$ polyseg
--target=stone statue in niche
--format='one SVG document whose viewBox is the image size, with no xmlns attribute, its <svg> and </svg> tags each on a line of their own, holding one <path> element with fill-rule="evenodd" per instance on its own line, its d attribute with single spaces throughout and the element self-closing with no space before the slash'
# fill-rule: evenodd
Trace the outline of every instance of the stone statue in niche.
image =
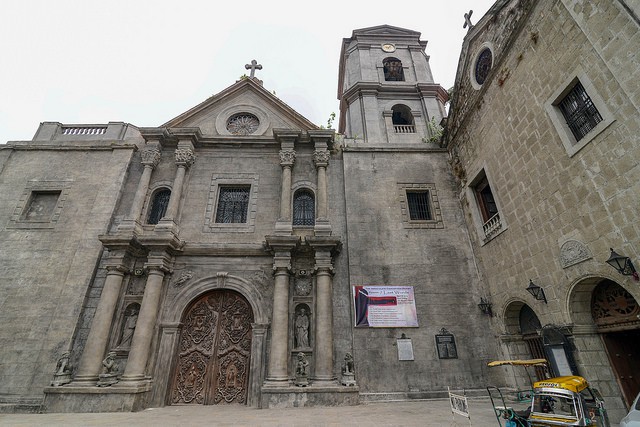
<svg viewBox="0 0 640 427">
<path fill-rule="evenodd" d="M 296 348 L 309 348 L 309 317 L 307 313 L 305 308 L 300 308 L 297 316 L 295 322 L 295 340 Z"/>
<path fill-rule="evenodd" d="M 97 386 L 101 387 L 110 386 L 118 382 L 118 369 L 119 367 L 116 358 L 116 353 L 112 351 L 107 354 L 106 358 L 102 361 L 103 368 L 102 372 L 99 376 L 99 380 Z"/>
<path fill-rule="evenodd" d="M 341 381 L 342 385 L 349 386 L 355 386 L 355 381 L 354 362 L 353 357 L 351 353 L 347 352 L 345 356 L 342 368 L 342 377 Z"/>
<path fill-rule="evenodd" d="M 69 364 L 70 352 L 66 350 L 59 358 L 57 362 L 56 369 L 53 380 L 51 383 L 52 386 L 61 386 L 71 382 L 71 368 Z"/>
<path fill-rule="evenodd" d="M 139 308 L 138 304 L 132 304 L 127 308 L 127 312 L 125 320 L 123 324 L 120 341 L 119 340 L 118 348 L 130 348 L 137 321 L 139 312 Z"/>
<path fill-rule="evenodd" d="M 304 352 L 299 352 L 297 356 L 296 369 L 295 385 L 300 387 L 304 387 L 309 384 L 308 379 L 308 367 L 309 363 Z"/>
</svg>

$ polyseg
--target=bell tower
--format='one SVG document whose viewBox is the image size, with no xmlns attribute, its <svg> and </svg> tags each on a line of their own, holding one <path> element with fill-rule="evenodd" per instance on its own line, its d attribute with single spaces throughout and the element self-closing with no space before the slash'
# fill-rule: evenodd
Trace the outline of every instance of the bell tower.
<svg viewBox="0 0 640 427">
<path fill-rule="evenodd" d="M 343 39 L 339 68 L 338 98 L 340 102 L 339 132 L 350 138 L 370 144 L 394 144 L 417 143 L 430 140 L 434 135 L 428 123 L 433 120 L 438 125 L 445 114 L 444 105 L 448 98 L 447 93 L 439 84 L 434 83 L 425 49 L 428 42 L 421 41 L 419 32 L 386 25 L 353 30 L 352 37 Z"/>
</svg>

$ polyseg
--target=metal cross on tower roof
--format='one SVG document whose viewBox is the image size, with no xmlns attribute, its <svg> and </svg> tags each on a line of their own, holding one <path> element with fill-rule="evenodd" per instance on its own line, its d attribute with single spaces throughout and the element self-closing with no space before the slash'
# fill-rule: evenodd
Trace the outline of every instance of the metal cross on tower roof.
<svg viewBox="0 0 640 427">
<path fill-rule="evenodd" d="M 256 60 L 254 59 L 253 59 L 250 64 L 246 64 L 245 67 L 245 69 L 249 70 L 250 69 L 251 70 L 250 74 L 250 78 L 254 78 L 255 74 L 255 69 L 260 70 L 262 69 L 262 65 L 258 64 Z"/>
<path fill-rule="evenodd" d="M 465 22 L 465 23 L 463 26 L 463 28 L 469 28 L 469 31 L 473 26 L 473 25 L 471 21 L 471 17 L 473 12 L 473 10 L 468 11 L 470 12 L 464 14 Z"/>
</svg>

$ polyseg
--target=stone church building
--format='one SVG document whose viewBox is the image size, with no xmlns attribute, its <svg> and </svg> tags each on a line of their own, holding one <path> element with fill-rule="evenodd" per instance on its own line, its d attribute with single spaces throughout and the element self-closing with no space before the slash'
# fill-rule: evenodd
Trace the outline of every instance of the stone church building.
<svg viewBox="0 0 640 427">
<path fill-rule="evenodd" d="M 487 362 L 500 358 L 549 357 L 554 373 L 575 372 L 597 384 L 618 419 L 638 385 L 630 381 L 640 363 L 638 352 L 640 286 L 605 264 L 611 247 L 637 261 L 638 149 L 637 58 L 624 53 L 614 40 L 622 37 L 637 47 L 637 6 L 621 1 L 599 5 L 566 0 L 499 0 L 475 26 L 469 21 L 452 98 L 432 77 L 426 43 L 416 31 L 385 25 L 354 30 L 340 50 L 338 93 L 340 106 L 338 132 L 312 124 L 263 86 L 257 61 L 247 65 L 250 75 L 158 127 L 139 127 L 121 122 L 80 125 L 43 122 L 31 141 L 11 141 L 0 148 L 0 315 L 5 326 L 0 332 L 0 411 L 129 411 L 168 405 L 240 404 L 266 408 L 318 405 L 351 405 L 366 401 L 439 397 L 449 388 L 481 393 L 488 384 L 520 388 L 525 380 L 515 371 L 487 367 Z M 577 140 L 557 109 L 580 82 L 602 117 Z M 559 39 L 576 47 L 558 49 Z"/>
</svg>

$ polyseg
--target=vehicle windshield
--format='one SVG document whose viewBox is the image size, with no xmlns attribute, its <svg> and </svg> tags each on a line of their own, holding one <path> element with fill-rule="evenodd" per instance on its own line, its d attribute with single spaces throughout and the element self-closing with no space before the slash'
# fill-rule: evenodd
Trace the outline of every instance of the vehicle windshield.
<svg viewBox="0 0 640 427">
<path fill-rule="evenodd" d="M 535 394 L 533 402 L 533 413 L 552 414 L 556 416 L 576 418 L 576 411 L 574 399 L 572 397 L 568 396 L 553 394 Z"/>
</svg>

